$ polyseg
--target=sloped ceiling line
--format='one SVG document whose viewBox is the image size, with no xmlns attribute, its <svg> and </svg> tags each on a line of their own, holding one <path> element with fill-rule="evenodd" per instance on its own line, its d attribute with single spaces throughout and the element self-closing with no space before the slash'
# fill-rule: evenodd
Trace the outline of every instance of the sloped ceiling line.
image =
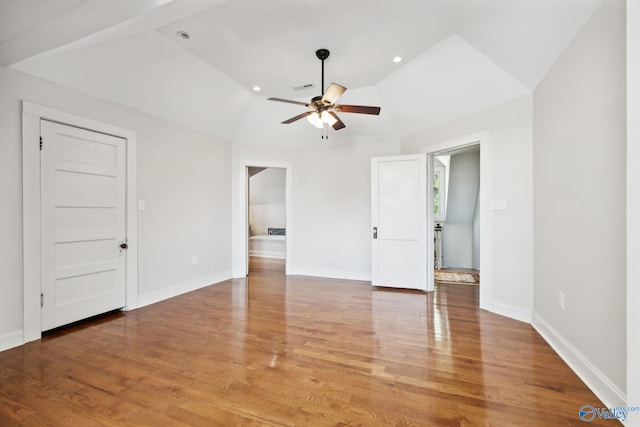
<svg viewBox="0 0 640 427">
<path fill-rule="evenodd" d="M 301 140 L 316 139 L 316 132 L 303 121 L 283 126 L 280 121 L 297 113 L 286 106 L 269 105 L 263 100 L 269 96 L 307 101 L 317 93 L 294 92 L 294 86 L 318 80 L 318 64 L 313 52 L 322 46 L 332 51 L 325 79 L 348 87 L 340 102 L 383 107 L 380 117 L 343 116 L 347 128 L 330 134 L 334 141 L 353 142 L 398 138 L 529 93 L 603 0 L 399 0 L 391 3 L 385 0 L 311 0 L 303 2 L 248 0 L 30 0 L 19 2 L 0 0 L 1 24 L 8 20 L 16 21 L 0 33 L 0 61 L 16 69 L 65 86 L 181 124 L 230 142 L 284 145 L 298 145 Z M 322 19 L 325 10 L 341 10 L 333 19 Z M 29 8 L 47 7 L 39 16 L 29 16 Z M 189 41 L 175 35 L 181 29 L 193 34 Z M 405 58 L 399 65 L 390 61 L 396 54 Z M 260 93 L 251 92 L 254 85 L 263 87 Z M 16 8 L 17 2 L 30 7 Z M 33 29 L 34 19 L 41 25 Z"/>
</svg>

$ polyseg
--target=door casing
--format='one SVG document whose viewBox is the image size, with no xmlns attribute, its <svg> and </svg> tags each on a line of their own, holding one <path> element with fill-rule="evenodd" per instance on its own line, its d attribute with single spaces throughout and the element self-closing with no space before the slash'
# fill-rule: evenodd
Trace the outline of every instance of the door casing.
<svg viewBox="0 0 640 427">
<path fill-rule="evenodd" d="M 489 131 L 484 131 L 430 145 L 420 151 L 428 155 L 427 168 L 427 186 L 428 190 L 427 205 L 427 254 L 434 254 L 434 234 L 433 225 L 434 221 L 433 208 L 433 157 L 437 153 L 476 144 L 480 144 L 480 267 L 482 283 L 479 290 L 479 308 L 490 309 L 491 305 L 492 285 L 492 250 L 491 231 L 492 227 L 490 210 L 491 166 Z M 434 290 L 434 261 L 433 256 L 427 256 L 427 263 L 427 290 Z"/>
<path fill-rule="evenodd" d="M 137 203 L 137 137 L 134 131 L 29 102 L 23 100 L 22 108 L 23 212 L 23 285 L 24 289 L 23 310 L 23 343 L 40 339 L 42 332 L 40 299 L 41 289 L 41 247 L 40 154 L 39 144 L 40 134 L 40 121 L 43 119 L 85 129 L 120 137 L 127 140 L 127 152 L 126 186 L 127 190 L 126 208 L 127 236 L 129 249 L 126 253 L 126 310 L 136 309 L 138 304 Z"/>
<path fill-rule="evenodd" d="M 293 274 L 293 263 L 294 259 L 293 250 L 294 226 L 293 225 L 293 168 L 291 163 L 287 162 L 260 160 L 241 160 L 239 163 L 238 174 L 238 199 L 239 203 L 237 224 L 241 224 L 240 234 L 235 237 L 238 241 L 238 254 L 242 254 L 239 265 L 239 271 L 234 271 L 234 277 L 245 277 L 248 273 L 248 189 L 249 180 L 248 171 L 248 167 L 281 168 L 286 170 L 285 187 L 285 201 L 286 205 L 285 210 L 286 214 L 285 223 L 286 232 L 285 249 L 285 274 L 289 275 Z"/>
</svg>

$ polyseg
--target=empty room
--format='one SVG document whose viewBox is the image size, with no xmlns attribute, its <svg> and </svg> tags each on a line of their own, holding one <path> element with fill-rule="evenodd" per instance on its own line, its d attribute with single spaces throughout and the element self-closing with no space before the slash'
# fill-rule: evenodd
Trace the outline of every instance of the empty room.
<svg viewBox="0 0 640 427">
<path fill-rule="evenodd" d="M 626 0 L 401 0 L 395 1 L 279 0 L 0 0 L 0 426 L 39 426 L 323 426 L 640 425 L 640 272 L 634 268 L 640 249 L 640 2 Z"/>
</svg>

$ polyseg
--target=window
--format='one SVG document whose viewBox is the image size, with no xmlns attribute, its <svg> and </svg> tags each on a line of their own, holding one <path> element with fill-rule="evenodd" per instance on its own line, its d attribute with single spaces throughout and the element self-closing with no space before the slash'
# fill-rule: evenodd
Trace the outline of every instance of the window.
<svg viewBox="0 0 640 427">
<path fill-rule="evenodd" d="M 434 221 L 445 221 L 446 217 L 446 183 L 445 166 L 434 166 L 433 187 L 433 205 Z"/>
</svg>

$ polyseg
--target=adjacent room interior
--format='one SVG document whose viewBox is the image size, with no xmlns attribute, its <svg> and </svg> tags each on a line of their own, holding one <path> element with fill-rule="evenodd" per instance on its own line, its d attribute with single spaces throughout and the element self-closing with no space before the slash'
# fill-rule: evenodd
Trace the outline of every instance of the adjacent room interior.
<svg viewBox="0 0 640 427">
<path fill-rule="evenodd" d="M 434 169 L 433 188 L 434 221 L 432 225 L 435 237 L 434 264 L 436 282 L 445 283 L 476 285 L 480 284 L 480 146 L 476 144 L 470 146 L 433 154 Z"/>
<path fill-rule="evenodd" d="M 248 167 L 248 215 L 249 257 L 264 258 L 282 260 L 286 259 L 286 169 L 281 168 L 255 167 Z M 272 263 L 281 266 L 284 273 L 284 262 Z M 249 262 L 249 274 L 251 274 L 251 262 Z"/>
</svg>

